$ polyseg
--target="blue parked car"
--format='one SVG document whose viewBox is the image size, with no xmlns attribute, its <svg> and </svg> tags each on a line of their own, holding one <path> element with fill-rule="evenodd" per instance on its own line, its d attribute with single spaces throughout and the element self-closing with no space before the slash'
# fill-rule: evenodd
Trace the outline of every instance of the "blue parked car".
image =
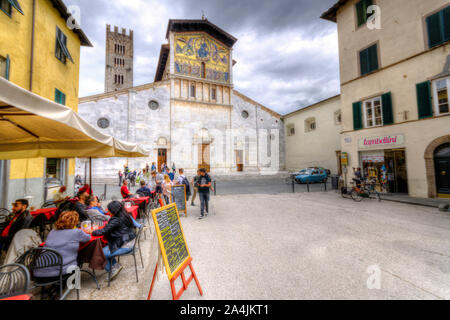
<svg viewBox="0 0 450 320">
<path fill-rule="evenodd" d="M 321 183 L 326 181 L 328 177 L 328 171 L 322 168 L 309 168 L 301 171 L 299 173 L 295 178 L 296 182 L 300 184 L 305 183 Z"/>
</svg>

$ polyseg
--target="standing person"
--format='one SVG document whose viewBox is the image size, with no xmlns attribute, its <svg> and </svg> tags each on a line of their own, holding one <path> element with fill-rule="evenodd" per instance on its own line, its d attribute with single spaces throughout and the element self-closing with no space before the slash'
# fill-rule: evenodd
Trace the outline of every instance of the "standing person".
<svg viewBox="0 0 450 320">
<path fill-rule="evenodd" d="M 150 167 L 148 163 L 146 164 L 145 173 L 148 173 L 150 171 Z"/>
<path fill-rule="evenodd" d="M 211 185 L 211 179 L 204 168 L 203 168 L 201 169 L 200 170 L 200 177 L 198 181 L 198 190 L 199 196 L 201 203 L 201 214 L 199 218 L 199 219 L 203 219 L 205 216 L 205 209 L 206 211 L 206 216 L 208 216 L 209 210 L 210 191 Z"/>
<path fill-rule="evenodd" d="M 184 169 L 180 168 L 179 171 L 179 176 L 177 180 L 177 185 L 182 185 L 183 183 L 186 187 L 186 201 L 190 201 L 189 200 L 191 193 L 190 188 L 190 184 L 188 180 L 184 174 Z"/>
<path fill-rule="evenodd" d="M 171 181 L 173 182 L 175 178 L 175 174 L 176 172 L 174 169 L 172 173 L 171 171 L 169 174 L 168 173 L 170 180 Z"/>
<path fill-rule="evenodd" d="M 175 172 L 176 172 L 176 167 L 175 162 L 173 162 L 172 167 L 172 171 Z"/>
<path fill-rule="evenodd" d="M 162 184 L 164 180 L 164 176 L 161 174 L 155 171 L 153 172 L 152 173 L 152 187 L 154 187 L 155 192 L 159 194 L 162 194 L 163 192 Z"/>
<path fill-rule="evenodd" d="M 108 210 L 112 215 L 112 216 L 108 223 L 103 229 L 97 230 L 92 233 L 93 236 L 105 236 L 108 242 L 108 246 L 103 249 L 107 262 L 105 269 L 108 272 L 112 272 L 111 280 L 117 276 L 123 268 L 118 262 L 117 264 L 115 257 L 119 255 L 130 253 L 134 245 L 134 241 L 136 238 L 136 234 L 134 230 L 134 223 L 130 216 L 126 211 L 122 203 L 113 200 L 108 206 Z"/>
<path fill-rule="evenodd" d="M 191 202 L 191 206 L 195 206 L 195 202 L 194 204 L 198 191 L 198 182 L 200 178 L 200 170 L 197 170 L 197 174 L 191 181 L 191 182 L 194 187 L 194 192 L 193 197 Z"/>
<path fill-rule="evenodd" d="M 153 172 L 157 170 L 157 168 L 155 162 L 152 163 L 151 172 Z"/>
<path fill-rule="evenodd" d="M 122 184 L 123 178 L 123 174 L 121 170 L 120 169 L 118 173 L 119 179 L 119 188 Z"/>
<path fill-rule="evenodd" d="M 164 178 L 163 185 L 162 183 L 163 189 L 163 193 L 165 200 L 166 204 L 168 204 L 170 203 L 170 199 L 171 191 L 173 183 L 170 179 L 169 175 L 165 175 Z"/>
</svg>

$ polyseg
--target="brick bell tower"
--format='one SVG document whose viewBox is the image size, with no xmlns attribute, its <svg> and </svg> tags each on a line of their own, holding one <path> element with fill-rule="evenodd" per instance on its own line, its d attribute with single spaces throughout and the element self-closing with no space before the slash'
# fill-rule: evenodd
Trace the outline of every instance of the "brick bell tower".
<svg viewBox="0 0 450 320">
<path fill-rule="evenodd" d="M 111 25 L 106 25 L 106 50 L 105 83 L 105 93 L 133 87 L 133 65 L 134 51 L 133 32 L 131 29 L 128 36 L 125 27 L 120 34 L 117 26 L 114 27 L 114 31 L 111 31 Z"/>
</svg>

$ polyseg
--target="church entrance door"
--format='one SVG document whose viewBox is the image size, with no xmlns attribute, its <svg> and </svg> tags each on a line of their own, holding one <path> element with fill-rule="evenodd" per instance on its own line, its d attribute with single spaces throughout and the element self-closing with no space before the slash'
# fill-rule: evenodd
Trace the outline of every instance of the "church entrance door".
<svg viewBox="0 0 450 320">
<path fill-rule="evenodd" d="M 166 164 L 167 166 L 167 149 L 158 149 L 158 171 L 161 172 L 162 172 L 162 168 L 163 164 Z"/>
<path fill-rule="evenodd" d="M 199 163 L 198 167 L 199 169 L 204 168 L 209 174 L 210 170 L 210 144 L 202 144 L 200 145 L 199 146 Z"/>
<path fill-rule="evenodd" d="M 244 170 L 243 152 L 243 150 L 237 150 L 236 153 L 236 157 L 237 171 L 239 172 L 243 172 Z"/>
</svg>

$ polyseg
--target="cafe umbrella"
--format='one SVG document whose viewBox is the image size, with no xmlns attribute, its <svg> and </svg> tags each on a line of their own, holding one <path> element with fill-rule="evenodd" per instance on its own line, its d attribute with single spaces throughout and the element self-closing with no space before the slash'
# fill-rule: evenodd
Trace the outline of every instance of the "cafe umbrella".
<svg viewBox="0 0 450 320">
<path fill-rule="evenodd" d="M 119 140 L 98 130 L 83 119 L 75 112 L 69 108 L 51 101 L 24 89 L 0 77 L 0 160 L 24 159 L 37 158 L 90 158 L 104 158 L 117 157 L 132 158 L 147 157 L 149 152 L 135 143 L 131 143 Z M 89 183 L 92 184 L 92 176 Z"/>
</svg>

